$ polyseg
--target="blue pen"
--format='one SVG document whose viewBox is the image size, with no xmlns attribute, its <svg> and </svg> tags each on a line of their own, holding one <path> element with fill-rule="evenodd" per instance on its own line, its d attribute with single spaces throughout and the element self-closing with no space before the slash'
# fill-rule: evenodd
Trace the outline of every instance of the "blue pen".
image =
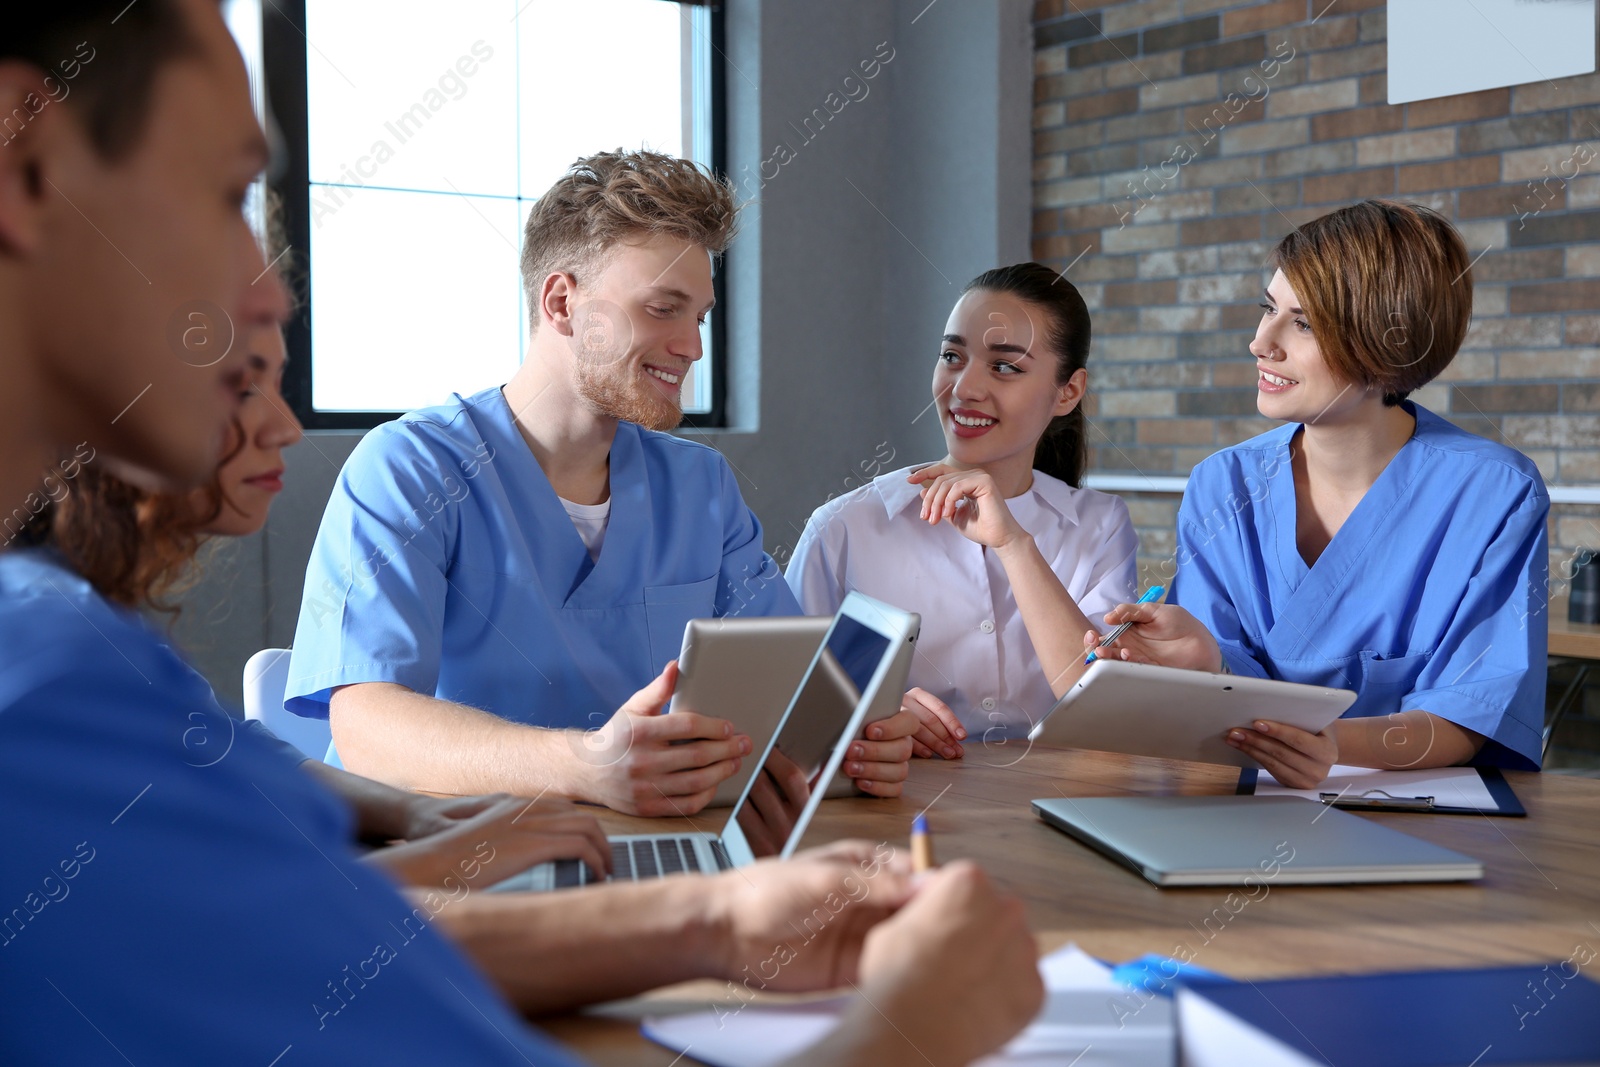
<svg viewBox="0 0 1600 1067">
<path fill-rule="evenodd" d="M 1115 627 L 1102 641 L 1099 647 L 1104 648 L 1116 642 L 1134 623 L 1126 622 Z M 1165 592 L 1164 586 L 1158 585 L 1149 588 L 1137 603 L 1142 604 L 1159 601 Z M 1098 653 L 1090 652 L 1085 661 L 1086 666 L 1095 662 Z"/>
</svg>

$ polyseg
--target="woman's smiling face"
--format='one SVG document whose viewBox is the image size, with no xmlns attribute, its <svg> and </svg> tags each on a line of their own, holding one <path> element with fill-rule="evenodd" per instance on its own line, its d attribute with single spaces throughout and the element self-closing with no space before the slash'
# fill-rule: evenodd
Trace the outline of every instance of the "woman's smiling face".
<svg viewBox="0 0 1600 1067">
<path fill-rule="evenodd" d="M 1336 421 L 1365 402 L 1372 393 L 1367 387 L 1343 379 L 1327 364 L 1299 299 L 1281 270 L 1275 273 L 1264 293 L 1263 315 L 1249 348 L 1257 363 L 1258 409 L 1265 417 L 1288 422 L 1312 423 Z"/>
<path fill-rule="evenodd" d="M 1064 385 L 1057 385 L 1060 356 L 1049 347 L 1050 324 L 1046 312 L 1013 294 L 974 289 L 962 295 L 947 321 L 932 384 L 950 459 L 964 466 L 986 466 L 1023 455 L 1030 466 L 1037 443 L 1054 417 L 1069 413 L 1082 397 L 1085 375 L 1079 371 Z"/>
</svg>

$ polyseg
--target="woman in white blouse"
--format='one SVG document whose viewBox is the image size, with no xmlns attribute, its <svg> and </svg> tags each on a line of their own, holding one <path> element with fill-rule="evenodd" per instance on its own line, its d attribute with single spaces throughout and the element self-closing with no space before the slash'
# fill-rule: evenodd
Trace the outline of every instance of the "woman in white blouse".
<svg viewBox="0 0 1600 1067">
<path fill-rule="evenodd" d="M 1137 539 L 1122 499 L 1079 486 L 1085 468 L 1085 422 L 1081 405 L 1086 389 L 1091 320 L 1075 286 L 1041 263 L 1025 263 L 989 271 L 968 283 L 947 322 L 931 385 L 948 453 L 937 463 L 891 472 L 815 511 L 796 548 L 785 577 L 808 614 L 831 614 L 852 589 L 922 615 L 922 628 L 904 705 L 924 723 L 913 742 L 916 756 L 959 758 L 966 739 L 999 740 L 1024 734 L 1083 673 L 1084 637 L 1112 607 L 1135 597 Z"/>
</svg>

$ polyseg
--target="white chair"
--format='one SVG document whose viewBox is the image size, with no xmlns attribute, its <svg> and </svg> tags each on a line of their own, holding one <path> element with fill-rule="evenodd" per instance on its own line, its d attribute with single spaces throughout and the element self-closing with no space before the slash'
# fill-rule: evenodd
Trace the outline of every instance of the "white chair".
<svg viewBox="0 0 1600 1067">
<path fill-rule="evenodd" d="M 290 661 L 290 649 L 264 649 L 253 655 L 244 667 L 243 692 L 246 718 L 260 721 L 281 739 L 293 745 L 309 757 L 320 761 L 325 758 L 331 741 L 331 732 L 327 720 L 301 717 L 285 710 L 283 705 Z"/>
</svg>

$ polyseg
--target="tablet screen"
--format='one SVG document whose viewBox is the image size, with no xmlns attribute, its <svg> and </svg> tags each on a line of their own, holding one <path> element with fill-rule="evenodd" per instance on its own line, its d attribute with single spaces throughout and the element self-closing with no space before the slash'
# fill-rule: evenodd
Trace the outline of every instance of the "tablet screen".
<svg viewBox="0 0 1600 1067">
<path fill-rule="evenodd" d="M 814 791 L 827 785 L 817 781 L 840 742 L 866 689 L 891 647 L 890 638 L 850 616 L 841 614 L 802 684 L 765 764 L 734 814 L 756 857 L 780 854 L 797 828 L 797 820 Z"/>
</svg>

